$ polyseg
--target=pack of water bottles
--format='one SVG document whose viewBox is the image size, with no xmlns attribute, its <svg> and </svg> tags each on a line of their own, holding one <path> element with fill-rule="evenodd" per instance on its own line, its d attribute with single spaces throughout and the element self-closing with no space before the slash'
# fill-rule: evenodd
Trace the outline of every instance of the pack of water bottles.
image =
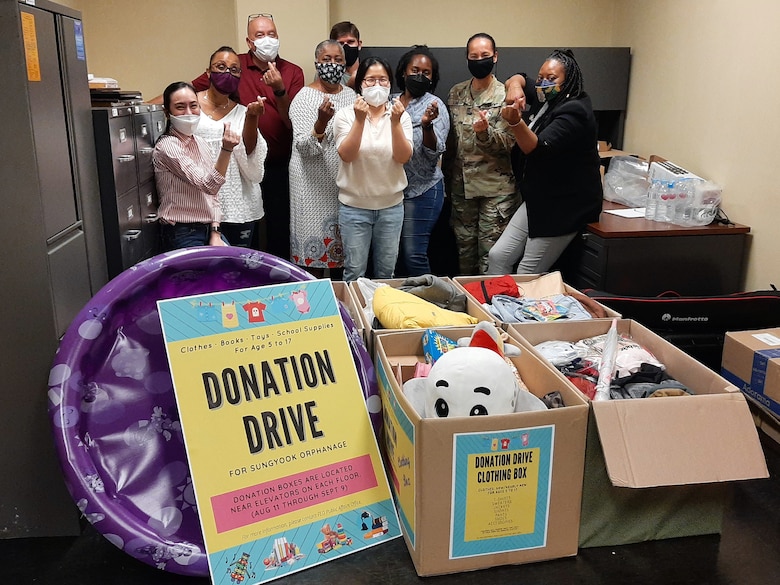
<svg viewBox="0 0 780 585">
<path fill-rule="evenodd" d="M 716 217 L 722 201 L 722 188 L 718 185 L 697 177 L 685 177 L 673 179 L 666 177 L 652 179 L 649 188 L 645 205 L 645 219 L 662 222 L 666 222 L 684 226 L 702 226 L 710 224 Z"/>
</svg>

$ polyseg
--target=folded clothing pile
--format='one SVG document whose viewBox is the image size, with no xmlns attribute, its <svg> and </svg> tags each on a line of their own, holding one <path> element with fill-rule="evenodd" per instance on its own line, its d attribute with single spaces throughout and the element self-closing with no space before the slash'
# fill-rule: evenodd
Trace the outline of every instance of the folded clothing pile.
<svg viewBox="0 0 780 585">
<path fill-rule="evenodd" d="M 607 317 L 606 312 L 602 306 L 585 295 L 576 291 L 566 289 L 559 272 L 555 272 L 519 284 L 512 276 L 506 275 L 464 283 L 464 288 L 481 303 L 493 315 L 505 323 L 543 322 L 560 319 L 581 320 Z"/>
<path fill-rule="evenodd" d="M 398 289 L 381 283 L 373 288 L 371 299 L 366 298 L 367 306 L 371 307 L 374 318 L 372 322 L 375 329 L 407 329 L 443 326 L 461 326 L 477 324 L 478 319 L 466 313 L 466 296 L 450 281 L 431 275 L 406 279 Z"/>
<path fill-rule="evenodd" d="M 610 384 L 610 399 L 643 398 L 694 394 L 691 390 L 668 375 L 663 364 L 658 361 L 652 353 L 628 337 L 620 335 L 618 339 L 618 346 L 615 363 L 615 373 Z M 549 362 L 557 368 L 582 392 L 594 400 L 606 334 L 574 342 L 555 340 L 543 342 L 534 346 Z"/>
</svg>

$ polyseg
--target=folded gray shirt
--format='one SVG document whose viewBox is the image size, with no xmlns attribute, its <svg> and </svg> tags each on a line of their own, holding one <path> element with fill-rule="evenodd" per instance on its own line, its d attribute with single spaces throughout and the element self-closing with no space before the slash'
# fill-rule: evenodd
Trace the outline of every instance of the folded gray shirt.
<svg viewBox="0 0 780 585">
<path fill-rule="evenodd" d="M 399 289 L 424 299 L 442 308 L 459 312 L 466 313 L 466 296 L 456 288 L 454 284 L 434 275 L 427 274 L 419 276 L 407 278 Z"/>
</svg>

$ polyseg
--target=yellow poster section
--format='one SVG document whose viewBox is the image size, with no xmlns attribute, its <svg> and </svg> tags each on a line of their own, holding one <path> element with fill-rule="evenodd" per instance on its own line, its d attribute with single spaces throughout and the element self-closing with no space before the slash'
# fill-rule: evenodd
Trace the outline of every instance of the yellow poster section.
<svg viewBox="0 0 780 585">
<path fill-rule="evenodd" d="M 464 538 L 466 542 L 486 539 L 529 534 L 533 533 L 536 520 L 536 507 L 539 473 L 540 449 L 526 449 L 517 451 L 509 451 L 489 455 L 473 454 L 469 457 Z"/>
<path fill-rule="evenodd" d="M 399 404 L 387 379 L 387 373 L 381 365 L 377 368 L 379 385 L 383 403 L 383 413 L 386 455 L 389 465 L 390 480 L 394 489 L 401 517 L 401 521 L 407 529 L 413 543 L 416 526 L 415 501 L 415 452 L 413 439 L 414 427 Z M 403 416 L 403 422 L 398 418 Z"/>
<path fill-rule="evenodd" d="M 202 508 L 209 502 L 199 499 L 201 521 L 210 551 L 223 550 L 241 541 L 261 539 L 281 529 L 289 529 L 338 512 L 387 498 L 381 463 L 352 358 L 339 316 L 310 320 L 305 323 L 270 326 L 168 343 L 168 351 L 181 418 L 186 421 L 185 438 L 196 490 L 209 495 L 232 494 L 241 489 L 246 496 L 234 499 L 239 508 L 249 501 L 267 511 L 281 504 L 298 503 L 298 510 L 277 512 L 260 522 L 217 533 L 213 512 Z M 311 477 L 307 471 L 368 455 L 378 486 L 344 497 L 333 497 L 332 488 L 323 482 L 302 488 L 299 477 Z M 305 380 L 302 355 L 312 356 L 314 364 L 327 352 L 337 382 L 308 387 Z M 254 368 L 261 392 L 260 400 L 243 386 L 241 370 L 248 371 Z M 224 381 L 235 375 L 238 385 L 229 393 Z M 269 443 L 268 424 L 276 428 Z M 252 487 L 265 485 L 264 495 Z M 200 432 L 186 433 L 196 427 Z"/>
</svg>

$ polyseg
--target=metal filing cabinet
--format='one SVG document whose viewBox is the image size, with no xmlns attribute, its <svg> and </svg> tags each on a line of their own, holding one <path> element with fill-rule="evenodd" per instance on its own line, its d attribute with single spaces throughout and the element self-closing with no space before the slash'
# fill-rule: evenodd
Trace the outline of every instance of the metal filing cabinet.
<svg viewBox="0 0 780 585">
<path fill-rule="evenodd" d="M 138 188 L 141 225 L 141 236 L 144 258 L 150 257 L 158 253 L 160 237 L 158 218 L 158 197 L 156 191 L 152 158 L 155 143 L 165 128 L 165 117 L 161 106 L 149 104 L 133 105 L 133 114 L 137 169 L 138 175 Z"/>
<path fill-rule="evenodd" d="M 154 144 L 164 128 L 164 115 L 160 107 L 146 104 L 97 108 L 93 108 L 93 122 L 97 155 L 108 271 L 111 278 L 140 261 L 156 254 L 159 249 L 159 225 L 157 221 L 158 200 L 155 186 L 152 159 Z"/>
<path fill-rule="evenodd" d="M 0 482 L 0 523 L 2 538 L 56 537 L 80 534 L 79 513 L 67 491 L 51 437 L 51 422 L 46 408 L 60 398 L 51 364 L 60 339 L 75 316 L 107 280 L 83 26 L 80 12 L 46 0 L 0 1 L 0 71 L 4 138 L 0 143 L 0 183 L 5 251 L 0 268 L 0 323 L 0 369 L 4 378 L 0 390 L 0 440 L 5 477 Z M 3 568 L 3 582 L 12 582 Z"/>
</svg>

